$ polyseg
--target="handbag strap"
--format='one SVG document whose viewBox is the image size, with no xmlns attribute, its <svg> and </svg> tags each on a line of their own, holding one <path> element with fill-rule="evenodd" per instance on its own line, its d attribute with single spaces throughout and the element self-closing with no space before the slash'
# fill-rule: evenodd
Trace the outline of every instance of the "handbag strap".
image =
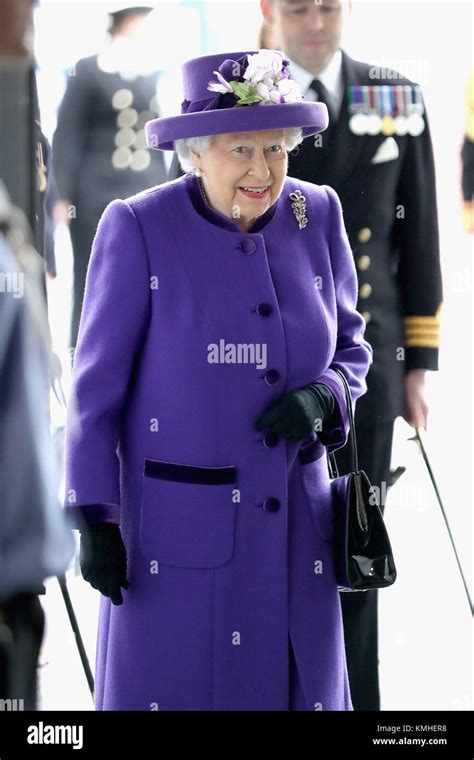
<svg viewBox="0 0 474 760">
<path fill-rule="evenodd" d="M 338 375 L 340 377 L 344 387 L 350 427 L 349 432 L 349 437 L 351 442 L 352 460 L 352 472 L 359 472 L 358 459 L 358 453 L 353 411 L 352 398 L 348 382 L 343 372 L 335 367 L 331 367 Z M 336 460 L 334 453 L 329 454 L 329 463 L 332 470 L 330 473 L 333 478 L 339 475 Z"/>
</svg>

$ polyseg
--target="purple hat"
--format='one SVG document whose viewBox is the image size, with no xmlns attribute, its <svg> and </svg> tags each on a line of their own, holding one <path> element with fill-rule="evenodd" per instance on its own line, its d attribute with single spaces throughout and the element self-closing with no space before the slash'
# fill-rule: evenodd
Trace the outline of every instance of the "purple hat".
<svg viewBox="0 0 474 760">
<path fill-rule="evenodd" d="M 146 123 L 145 130 L 148 147 L 161 150 L 174 150 L 174 141 L 184 138 L 225 133 L 301 127 L 305 137 L 321 132 L 328 126 L 328 111 L 324 104 L 306 100 L 297 84 L 289 77 L 288 68 L 289 62 L 281 51 L 263 49 L 255 51 L 217 54 L 203 56 L 186 61 L 182 67 L 183 87 L 185 98 L 181 104 L 181 115 L 155 119 Z"/>
</svg>

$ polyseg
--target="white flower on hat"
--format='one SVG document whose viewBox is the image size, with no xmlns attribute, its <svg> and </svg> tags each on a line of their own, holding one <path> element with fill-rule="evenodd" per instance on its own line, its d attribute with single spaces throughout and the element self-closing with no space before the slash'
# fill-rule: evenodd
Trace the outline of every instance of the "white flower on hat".
<svg viewBox="0 0 474 760">
<path fill-rule="evenodd" d="M 277 74 L 281 73 L 283 66 L 283 56 L 277 51 L 262 50 L 255 54 L 247 56 L 248 61 L 248 65 L 243 77 L 251 83 L 255 84 L 267 78 L 273 82 Z"/>
<path fill-rule="evenodd" d="M 289 78 L 287 68 L 289 61 L 283 58 L 279 51 L 263 50 L 257 53 L 247 55 L 247 65 L 241 76 L 244 81 L 233 80 L 227 81 L 218 70 L 213 72 L 217 77 L 217 82 L 209 82 L 207 89 L 223 94 L 233 93 L 237 99 L 235 106 L 240 106 L 254 104 L 274 104 L 296 102 L 304 99 L 298 84 Z"/>
<path fill-rule="evenodd" d="M 293 80 L 288 78 L 279 80 L 276 86 L 279 94 L 283 97 L 285 102 L 295 102 L 301 100 L 301 90 L 298 84 Z"/>
</svg>

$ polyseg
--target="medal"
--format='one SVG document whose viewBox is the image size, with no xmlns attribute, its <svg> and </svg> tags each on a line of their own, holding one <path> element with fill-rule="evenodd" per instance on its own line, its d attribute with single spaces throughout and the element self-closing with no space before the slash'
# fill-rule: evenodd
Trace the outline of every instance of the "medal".
<svg viewBox="0 0 474 760">
<path fill-rule="evenodd" d="M 419 136 L 423 132 L 425 127 L 425 123 L 423 117 L 418 113 L 413 113 L 408 117 L 407 124 L 407 129 L 408 133 L 412 136 Z"/>
<path fill-rule="evenodd" d="M 371 86 L 368 87 L 369 109 L 369 113 L 367 119 L 367 133 L 370 135 L 380 134 L 382 123 L 381 119 L 378 113 L 379 107 L 379 100 L 375 93 L 376 87 Z"/>
<path fill-rule="evenodd" d="M 386 136 L 393 135 L 395 132 L 395 123 L 392 114 L 392 103 L 391 96 L 392 92 L 390 86 L 384 85 L 381 89 L 382 104 L 383 118 L 382 116 L 381 132 Z"/>
<path fill-rule="evenodd" d="M 349 92 L 350 104 L 349 108 L 353 113 L 349 120 L 349 127 L 353 134 L 360 136 L 367 134 L 367 116 L 362 112 L 363 106 L 361 89 L 358 85 L 353 87 L 349 88 Z"/>
<path fill-rule="evenodd" d="M 398 136 L 402 136 L 406 135 L 408 130 L 407 121 L 405 114 L 406 110 L 405 104 L 404 89 L 402 86 L 395 86 L 395 96 L 396 116 L 394 121 L 395 125 L 395 132 Z"/>
<path fill-rule="evenodd" d="M 408 117 L 407 123 L 408 133 L 412 136 L 419 136 L 424 130 L 426 124 L 422 115 L 424 110 L 420 86 L 414 86 L 414 101 L 411 105 L 411 109 L 412 111 Z"/>
</svg>

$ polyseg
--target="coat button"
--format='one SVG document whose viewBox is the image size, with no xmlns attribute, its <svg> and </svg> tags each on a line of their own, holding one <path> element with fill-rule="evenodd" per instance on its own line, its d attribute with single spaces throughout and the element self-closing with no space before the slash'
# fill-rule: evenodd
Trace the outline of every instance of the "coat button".
<svg viewBox="0 0 474 760">
<path fill-rule="evenodd" d="M 279 435 L 275 431 L 271 431 L 267 433 L 266 433 L 263 439 L 264 446 L 268 448 L 272 448 L 278 445 L 279 441 Z"/>
<path fill-rule="evenodd" d="M 365 311 L 361 313 L 367 325 L 371 318 L 371 313 L 367 311 Z"/>
<path fill-rule="evenodd" d="M 264 377 L 265 381 L 268 385 L 276 385 L 279 381 L 280 377 L 280 373 L 276 370 L 269 370 L 265 373 Z"/>
<path fill-rule="evenodd" d="M 364 271 L 368 269 L 370 265 L 371 261 L 369 256 L 367 255 L 362 255 L 358 260 L 357 265 L 359 269 L 359 270 Z"/>
<path fill-rule="evenodd" d="M 280 502 L 277 498 L 273 497 L 271 497 L 266 499 L 263 503 L 263 508 L 266 510 L 264 511 L 275 512 L 280 508 Z"/>
<path fill-rule="evenodd" d="M 371 229 L 367 227 L 364 227 L 359 230 L 358 234 L 358 238 L 359 242 L 363 243 L 367 243 L 370 239 L 372 235 L 372 233 Z"/>
<path fill-rule="evenodd" d="M 257 314 L 263 317 L 268 317 L 272 312 L 272 306 L 268 303 L 263 302 L 258 304 L 256 308 Z"/>
<path fill-rule="evenodd" d="M 369 283 L 365 283 L 360 287 L 359 292 L 361 299 L 365 299 L 369 297 L 372 291 L 372 287 Z"/>
<path fill-rule="evenodd" d="M 255 241 L 251 238 L 247 238 L 242 241 L 241 246 L 242 249 L 244 253 L 249 254 L 253 254 L 256 250 L 257 246 Z"/>
</svg>

